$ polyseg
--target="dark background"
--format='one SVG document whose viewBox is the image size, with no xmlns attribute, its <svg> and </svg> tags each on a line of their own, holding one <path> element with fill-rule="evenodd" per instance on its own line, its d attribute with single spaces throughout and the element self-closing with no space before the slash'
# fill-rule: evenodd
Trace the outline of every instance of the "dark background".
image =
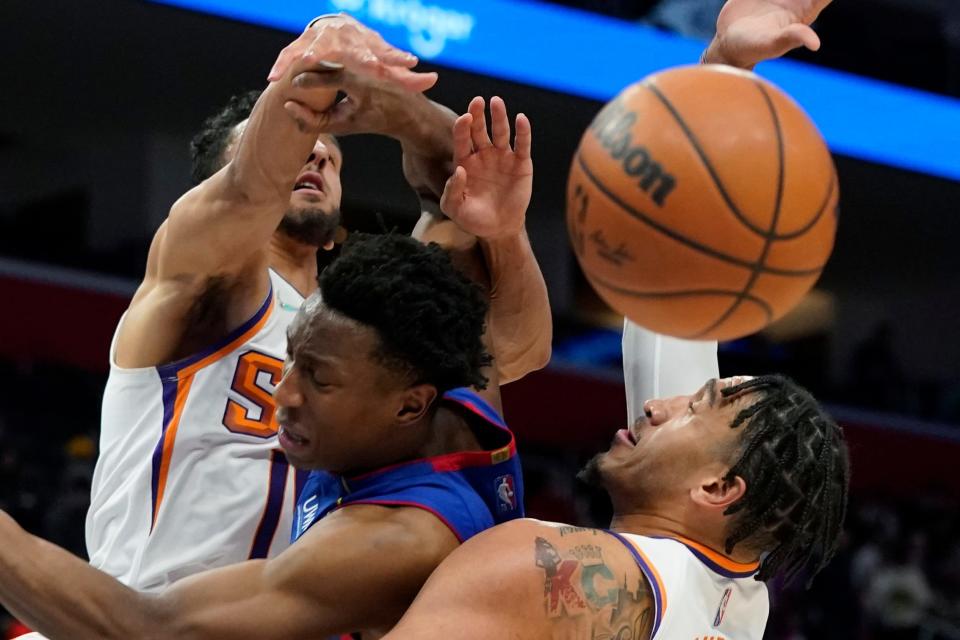
<svg viewBox="0 0 960 640">
<path fill-rule="evenodd" d="M 83 554 L 82 530 L 109 336 L 143 270 L 148 241 L 172 203 L 188 187 L 188 142 L 202 120 L 234 93 L 263 86 L 266 71 L 292 35 L 132 0 L 45 3 L 5 0 L 0 9 L 0 292 L 9 305 L 0 325 L 0 504 L 29 528 Z M 836 249 L 814 296 L 799 308 L 795 326 L 721 346 L 722 374 L 787 371 L 832 404 L 854 438 L 855 494 L 845 552 L 811 592 L 778 589 L 769 637 L 960 638 L 960 553 L 953 467 L 960 444 L 960 343 L 960 226 L 957 221 L 960 184 L 839 156 L 841 212 Z M 601 105 L 596 102 L 439 67 L 441 80 L 430 96 L 460 111 L 474 95 L 503 95 L 511 111 L 527 112 L 534 126 L 535 192 L 527 224 L 550 289 L 556 324 L 555 360 L 548 370 L 506 390 L 507 414 L 525 446 L 531 515 L 603 524 L 605 504 L 570 481 L 577 464 L 623 420 L 617 324 L 584 283 L 567 244 L 563 200 L 568 162 L 583 130 Z M 794 57 L 947 95 L 960 96 L 960 4 L 954 0 L 837 0 L 816 25 L 824 44 L 822 52 Z M 393 141 L 363 136 L 344 140 L 344 213 L 357 225 L 380 214 L 389 226 L 408 229 L 416 218 L 416 203 L 399 173 L 399 149 Z M 584 1 L 567 4 L 707 38 L 721 3 L 713 0 Z M 570 389 L 568 405 L 556 407 L 557 389 Z"/>
</svg>

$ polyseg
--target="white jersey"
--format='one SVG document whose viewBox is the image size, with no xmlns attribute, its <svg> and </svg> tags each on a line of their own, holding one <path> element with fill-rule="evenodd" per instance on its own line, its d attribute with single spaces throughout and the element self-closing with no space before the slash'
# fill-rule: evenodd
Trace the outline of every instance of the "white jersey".
<svg viewBox="0 0 960 640">
<path fill-rule="evenodd" d="M 92 500 L 86 523 L 86 541 L 91 564 L 130 586 L 145 591 L 159 590 L 186 576 L 215 567 L 275 555 L 288 546 L 297 492 L 306 476 L 291 469 L 278 443 L 273 390 L 280 381 L 287 340 L 286 331 L 304 300 L 297 290 L 271 270 L 269 296 L 254 316 L 213 347 L 186 359 L 157 367 L 125 369 L 115 365 L 116 335 L 110 353 L 111 370 L 103 396 L 100 453 L 92 483 Z"/>
<path fill-rule="evenodd" d="M 754 579 L 759 563 L 739 564 L 712 550 L 688 539 L 655 538 L 629 534 L 613 534 L 622 540 L 633 555 L 651 588 L 654 598 L 654 619 L 651 640 L 762 640 L 769 611 L 769 600 L 766 584 Z"/>
<path fill-rule="evenodd" d="M 626 319 L 624 327 L 622 346 L 625 385 L 629 425 L 633 423 L 643 412 L 643 405 L 646 400 L 694 393 L 709 379 L 719 377 L 716 341 L 691 341 L 661 335 L 642 328 Z"/>
</svg>

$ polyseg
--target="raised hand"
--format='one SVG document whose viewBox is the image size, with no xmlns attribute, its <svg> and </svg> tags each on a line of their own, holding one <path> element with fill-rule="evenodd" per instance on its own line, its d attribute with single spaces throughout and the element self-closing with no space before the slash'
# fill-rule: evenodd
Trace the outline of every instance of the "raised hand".
<svg viewBox="0 0 960 640">
<path fill-rule="evenodd" d="M 453 133 L 455 171 L 446 184 L 441 200 L 441 210 L 463 230 L 480 238 L 491 239 L 520 233 L 524 226 L 526 210 L 531 199 L 533 168 L 531 153 L 531 128 L 529 120 L 522 113 L 516 116 L 514 146 L 510 146 L 510 125 L 505 104 L 498 96 L 490 100 L 491 127 L 488 135 L 484 99 L 476 96 L 471 102 L 467 111 L 454 122 Z"/>
<path fill-rule="evenodd" d="M 382 90 L 387 88 L 396 92 L 422 92 L 434 85 L 437 79 L 437 73 L 422 73 L 411 71 L 417 63 L 416 57 L 385 42 L 380 35 L 349 16 L 342 14 L 317 21 L 281 52 L 268 77 L 271 82 L 290 82 L 291 98 L 285 108 L 305 127 L 327 130 L 331 122 L 342 122 L 355 104 L 349 102 L 341 107 L 328 110 L 325 101 L 321 110 L 312 100 L 313 95 L 326 95 L 331 88 L 360 87 L 375 87 Z"/>
<path fill-rule="evenodd" d="M 728 0 L 721 11 L 717 23 L 717 31 L 704 56 L 704 62 L 727 64 L 750 70 L 760 62 L 782 56 L 789 51 L 802 46 L 814 51 L 820 49 L 820 40 L 810 25 L 832 0 Z"/>
</svg>

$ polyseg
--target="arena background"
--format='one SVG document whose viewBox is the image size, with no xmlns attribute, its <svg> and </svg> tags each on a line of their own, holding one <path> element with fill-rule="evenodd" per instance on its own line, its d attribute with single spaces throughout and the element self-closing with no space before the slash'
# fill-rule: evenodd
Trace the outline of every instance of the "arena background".
<svg viewBox="0 0 960 640">
<path fill-rule="evenodd" d="M 200 122 L 235 92 L 262 86 L 268 68 L 291 33 L 155 3 L 121 0 L 63 3 L 5 0 L 0 6 L 0 291 L 5 306 L 0 325 L 0 505 L 32 531 L 83 555 L 83 523 L 96 444 L 109 338 L 143 270 L 149 239 L 171 204 L 188 186 L 188 141 Z M 815 292 L 789 317 L 760 335 L 721 346 L 721 373 L 788 372 L 824 399 L 847 429 L 852 448 L 854 492 L 843 551 L 810 591 L 776 586 L 769 638 L 960 638 L 960 480 L 956 471 L 960 453 L 960 258 L 958 117 L 938 141 L 942 148 L 920 148 L 920 156 L 947 157 L 942 169 L 909 170 L 895 159 L 874 163 L 849 154 L 836 156 L 841 182 L 841 215 L 836 250 Z M 511 111 L 526 111 L 534 125 L 535 192 L 527 224 L 551 293 L 555 322 L 554 359 L 547 369 L 505 389 L 506 416 L 520 439 L 528 487 L 528 514 L 547 519 L 606 525 L 607 503 L 574 483 L 574 472 L 625 420 L 617 318 L 596 299 L 579 273 L 566 239 L 562 200 L 568 163 L 578 139 L 601 101 L 426 63 L 442 75 L 430 97 L 461 111 L 473 95 L 503 95 Z M 837 0 L 816 25 L 825 46 L 819 54 L 798 53 L 793 58 L 914 89 L 960 115 L 960 4 L 953 0 Z M 416 201 L 403 182 L 396 143 L 362 135 L 344 140 L 344 214 L 352 227 L 410 229 L 416 217 Z M 564 4 L 634 24 L 706 39 L 722 2 L 718 0 L 568 0 Z M 865 121 L 881 123 L 867 134 L 880 143 L 925 117 L 906 108 L 878 113 L 876 103 L 861 103 Z M 658 67 L 657 51 L 614 50 L 608 56 L 638 61 L 638 69 Z M 562 53 L 576 59 L 583 43 L 573 34 L 556 34 Z M 1 636 L 17 628 L 0 610 Z M 428 8 L 454 3 L 393 0 Z M 310 2 L 286 2 L 313 14 Z M 524 43 L 504 41 L 504 50 Z M 500 2 L 520 8 L 529 2 Z"/>
</svg>

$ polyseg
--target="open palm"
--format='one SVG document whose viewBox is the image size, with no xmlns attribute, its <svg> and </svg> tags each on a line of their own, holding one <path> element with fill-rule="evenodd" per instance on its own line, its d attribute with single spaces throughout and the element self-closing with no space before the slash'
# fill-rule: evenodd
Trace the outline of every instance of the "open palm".
<svg viewBox="0 0 960 640">
<path fill-rule="evenodd" d="M 820 40 L 810 25 L 832 0 L 728 0 L 721 11 L 717 23 L 717 35 L 711 47 L 724 63 L 748 69 L 765 60 L 776 58 L 795 48 L 803 46 L 816 52 L 820 46 Z"/>
<path fill-rule="evenodd" d="M 441 210 L 462 229 L 478 237 L 488 239 L 520 233 L 524 226 L 526 211 L 531 198 L 533 167 L 531 156 L 531 127 L 528 119 L 522 114 L 516 116 L 514 146 L 510 147 L 510 125 L 503 99 L 494 96 L 490 103 L 491 128 L 488 135 L 484 99 L 478 96 L 472 100 L 466 113 L 458 118 L 453 128 L 455 172 L 447 182 L 441 200 Z"/>
</svg>

